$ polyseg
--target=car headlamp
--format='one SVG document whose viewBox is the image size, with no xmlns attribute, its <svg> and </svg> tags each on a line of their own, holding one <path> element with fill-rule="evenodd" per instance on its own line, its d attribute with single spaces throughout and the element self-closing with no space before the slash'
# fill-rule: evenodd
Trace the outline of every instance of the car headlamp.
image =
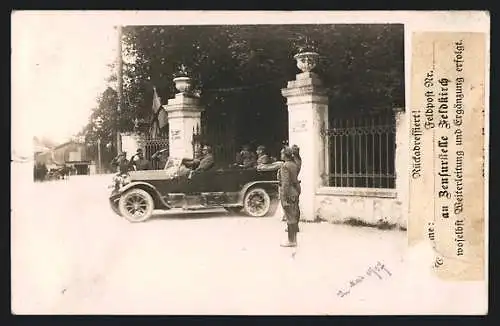
<svg viewBox="0 0 500 326">
<path fill-rule="evenodd" d="M 130 177 L 128 174 L 126 175 L 122 175 L 121 180 L 121 186 L 125 186 L 127 184 L 131 182 Z"/>
<path fill-rule="evenodd" d="M 124 174 L 120 175 L 115 175 L 113 178 L 113 182 L 111 186 L 108 188 L 113 188 L 117 190 L 122 187 L 131 182 L 130 178 L 127 174 Z"/>
</svg>

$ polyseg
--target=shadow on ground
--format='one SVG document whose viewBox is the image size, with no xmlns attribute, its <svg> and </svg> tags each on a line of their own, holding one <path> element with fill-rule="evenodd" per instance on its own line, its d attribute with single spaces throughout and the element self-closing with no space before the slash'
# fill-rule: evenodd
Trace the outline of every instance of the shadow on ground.
<svg viewBox="0 0 500 326">
<path fill-rule="evenodd" d="M 217 211 L 189 211 L 178 210 L 174 211 L 163 211 L 155 212 L 149 221 L 158 220 L 183 220 L 212 219 L 216 218 L 223 219 L 233 219 L 237 218 L 244 219 L 249 217 L 241 215 L 235 215 L 234 213 L 230 213 L 223 210 Z"/>
</svg>

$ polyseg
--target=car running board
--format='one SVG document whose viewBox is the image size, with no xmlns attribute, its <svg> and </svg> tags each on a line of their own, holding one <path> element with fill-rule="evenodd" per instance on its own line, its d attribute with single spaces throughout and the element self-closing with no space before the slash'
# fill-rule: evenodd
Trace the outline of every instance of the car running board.
<svg viewBox="0 0 500 326">
<path fill-rule="evenodd" d="M 214 209 L 220 209 L 223 207 L 219 206 L 211 206 L 198 205 L 194 206 L 182 207 L 182 210 L 189 211 L 201 210 Z"/>
</svg>

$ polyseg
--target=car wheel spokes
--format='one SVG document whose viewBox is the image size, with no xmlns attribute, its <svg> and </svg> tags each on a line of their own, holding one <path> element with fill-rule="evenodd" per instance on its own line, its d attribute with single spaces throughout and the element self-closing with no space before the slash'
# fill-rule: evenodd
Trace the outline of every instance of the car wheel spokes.
<svg viewBox="0 0 500 326">
<path fill-rule="evenodd" d="M 136 194 L 132 194 L 126 201 L 125 206 L 130 213 L 135 217 L 141 217 L 146 212 L 147 208 L 147 203 L 145 199 L 141 196 Z"/>
<path fill-rule="evenodd" d="M 248 205 L 252 212 L 253 213 L 259 214 L 264 208 L 265 210 L 265 201 L 264 197 L 260 194 L 256 193 L 257 194 L 254 194 L 248 198 L 249 205 Z"/>
</svg>

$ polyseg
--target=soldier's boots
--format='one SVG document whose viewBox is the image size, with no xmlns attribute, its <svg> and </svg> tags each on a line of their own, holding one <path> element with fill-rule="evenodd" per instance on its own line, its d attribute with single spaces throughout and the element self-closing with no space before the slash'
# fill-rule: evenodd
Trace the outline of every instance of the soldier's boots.
<svg viewBox="0 0 500 326">
<path fill-rule="evenodd" d="M 297 233 L 296 231 L 297 229 L 296 225 L 289 225 L 288 230 L 288 241 L 284 243 L 281 244 L 281 247 L 296 247 L 297 245 L 296 235 Z"/>
<path fill-rule="evenodd" d="M 298 226 L 298 225 L 297 223 L 295 228 L 297 233 L 301 231 L 300 230 Z M 288 223 L 286 229 L 285 227 L 285 232 L 288 232 Z"/>
</svg>

